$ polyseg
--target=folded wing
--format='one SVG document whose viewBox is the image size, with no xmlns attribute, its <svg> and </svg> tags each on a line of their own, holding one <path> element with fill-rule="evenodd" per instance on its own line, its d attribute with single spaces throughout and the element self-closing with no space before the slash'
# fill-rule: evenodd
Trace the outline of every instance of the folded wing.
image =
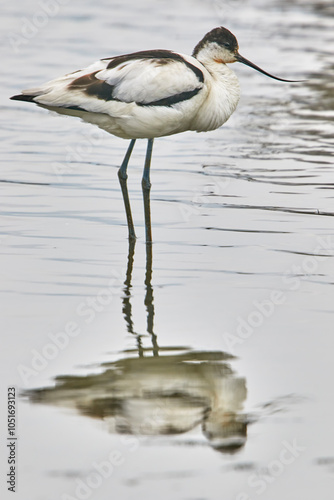
<svg viewBox="0 0 334 500">
<path fill-rule="evenodd" d="M 70 108 L 93 112 L 112 114 L 112 103 L 135 104 L 139 106 L 164 106 L 171 107 L 194 96 L 204 87 L 204 77 L 198 63 L 191 58 L 165 50 L 157 50 L 155 51 L 144 51 L 99 61 L 87 68 L 52 81 L 39 88 L 23 91 L 22 95 L 13 97 L 14 99 L 27 100 L 48 106 Z"/>
</svg>

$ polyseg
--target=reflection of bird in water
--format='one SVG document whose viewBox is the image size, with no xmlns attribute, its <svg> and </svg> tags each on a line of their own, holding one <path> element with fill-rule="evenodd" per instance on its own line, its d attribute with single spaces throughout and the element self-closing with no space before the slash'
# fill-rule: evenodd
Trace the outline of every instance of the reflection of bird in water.
<svg viewBox="0 0 334 500">
<path fill-rule="evenodd" d="M 56 378 L 56 386 L 52 388 L 34 389 L 26 393 L 31 401 L 46 404 L 58 405 L 64 407 L 74 408 L 84 415 L 104 420 L 108 424 L 109 432 L 139 435 L 173 435 L 185 433 L 200 425 L 207 439 L 214 448 L 224 451 L 232 451 L 244 445 L 246 440 L 246 418 L 241 414 L 246 395 L 245 379 L 236 377 L 227 361 L 230 357 L 222 352 L 212 352 L 170 349 L 166 348 L 161 356 L 131 357 L 130 352 L 122 359 L 102 365 L 102 373 L 83 376 L 61 376 Z"/>
<path fill-rule="evenodd" d="M 143 347 L 141 335 L 135 333 L 131 309 L 131 280 L 134 255 L 134 242 L 130 241 L 128 261 L 123 300 L 123 311 L 129 333 L 136 337 L 137 349 L 124 352 L 124 358 L 100 365 L 100 373 L 83 376 L 57 376 L 55 387 L 26 391 L 25 395 L 33 402 L 74 408 L 83 415 L 104 420 L 107 424 L 110 432 L 139 435 L 175 435 L 185 433 L 199 426 L 212 447 L 217 450 L 231 452 L 237 450 L 245 444 L 247 428 L 246 418 L 242 413 L 244 402 L 246 398 L 246 383 L 244 378 L 237 377 L 230 366 L 233 356 L 219 351 L 195 351 L 185 347 L 159 347 L 153 329 L 154 308 L 153 303 L 153 290 L 151 285 L 152 269 L 152 246 L 147 243 L 146 292 L 145 301 L 147 312 L 147 330 L 152 340 L 152 348 Z"/>
<path fill-rule="evenodd" d="M 213 130 L 224 124 L 235 110 L 239 100 L 240 94 L 238 79 L 226 63 L 241 62 L 276 80 L 287 81 L 271 75 L 238 54 L 238 43 L 234 35 L 226 28 L 218 27 L 207 33 L 194 49 L 192 56 L 185 55 L 166 50 L 149 50 L 103 59 L 87 67 L 51 81 L 40 87 L 26 90 L 11 99 L 33 102 L 63 114 L 81 117 L 85 121 L 96 124 L 101 128 L 114 135 L 131 140 L 130 144 L 119 171 L 119 175 L 126 211 L 130 239 L 135 238 L 135 234 L 126 183 L 127 177 L 127 167 L 136 139 L 147 138 L 148 142 L 142 182 L 144 197 L 146 233 L 147 241 L 151 241 L 151 229 L 149 212 L 147 208 L 150 188 L 150 165 L 154 138 L 178 133 L 190 130 L 200 132 Z"/>
</svg>

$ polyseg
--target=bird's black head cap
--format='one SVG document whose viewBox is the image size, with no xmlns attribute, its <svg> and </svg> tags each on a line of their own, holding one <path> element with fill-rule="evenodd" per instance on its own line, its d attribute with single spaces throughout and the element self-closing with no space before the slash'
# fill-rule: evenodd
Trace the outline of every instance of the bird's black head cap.
<svg viewBox="0 0 334 500">
<path fill-rule="evenodd" d="M 212 30 L 206 34 L 202 40 L 197 44 L 193 52 L 193 57 L 196 57 L 201 49 L 205 47 L 209 43 L 216 43 L 221 46 L 225 47 L 228 50 L 232 52 L 237 52 L 238 48 L 238 43 L 236 37 L 227 29 L 223 27 L 217 27 Z"/>
</svg>

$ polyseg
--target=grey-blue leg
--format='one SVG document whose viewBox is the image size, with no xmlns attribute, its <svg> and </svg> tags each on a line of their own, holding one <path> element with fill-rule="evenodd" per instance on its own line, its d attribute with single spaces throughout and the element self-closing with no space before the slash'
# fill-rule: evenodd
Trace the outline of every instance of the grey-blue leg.
<svg viewBox="0 0 334 500">
<path fill-rule="evenodd" d="M 142 180 L 142 185 L 143 189 L 147 189 L 149 190 L 151 186 L 150 179 L 150 169 L 152 153 L 154 139 L 148 139 L 148 142 L 146 154 L 144 169 Z"/>
<path fill-rule="evenodd" d="M 130 157 L 134 146 L 136 141 L 135 139 L 132 139 L 129 146 L 124 158 L 121 166 L 118 171 L 118 175 L 122 191 L 123 199 L 125 207 L 128 228 L 129 240 L 136 238 L 132 216 L 130 203 L 127 186 L 127 168 Z"/>
<path fill-rule="evenodd" d="M 144 205 L 145 224 L 146 238 L 146 243 L 151 243 L 152 241 L 151 223 L 150 204 L 150 190 L 151 186 L 150 179 L 150 167 L 152 154 L 153 144 L 154 139 L 148 139 L 148 142 L 146 154 L 144 169 L 142 180 L 142 186 Z"/>
</svg>

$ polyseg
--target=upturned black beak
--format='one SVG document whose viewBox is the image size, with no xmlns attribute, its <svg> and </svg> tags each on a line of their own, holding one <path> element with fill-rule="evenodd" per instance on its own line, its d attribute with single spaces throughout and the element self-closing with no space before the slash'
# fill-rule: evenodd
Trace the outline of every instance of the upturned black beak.
<svg viewBox="0 0 334 500">
<path fill-rule="evenodd" d="M 269 77 L 273 79 L 285 82 L 299 82 L 301 81 L 289 80 L 283 79 L 272 75 L 258 67 L 258 66 L 248 60 L 239 54 L 237 53 L 235 56 L 235 57 L 237 61 L 246 65 L 252 68 Z"/>
</svg>

